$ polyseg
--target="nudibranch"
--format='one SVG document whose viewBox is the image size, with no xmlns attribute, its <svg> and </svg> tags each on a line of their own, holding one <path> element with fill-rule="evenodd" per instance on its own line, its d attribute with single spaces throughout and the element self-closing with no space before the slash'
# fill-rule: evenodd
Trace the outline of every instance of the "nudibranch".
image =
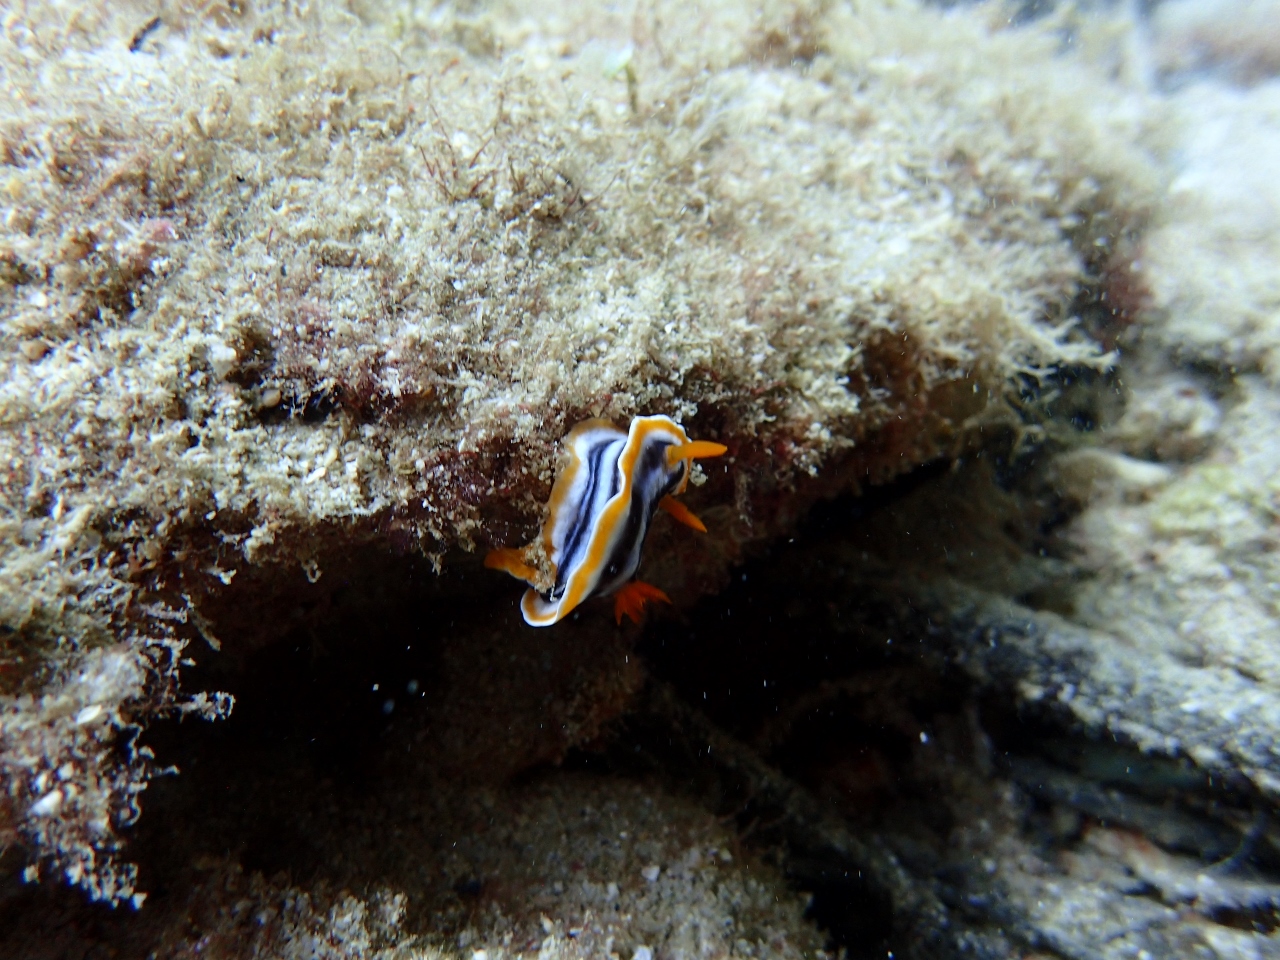
<svg viewBox="0 0 1280 960">
<path fill-rule="evenodd" d="M 682 427 L 665 415 L 636 417 L 626 432 L 606 420 L 589 420 L 574 427 L 565 439 L 567 459 L 553 485 L 548 515 L 541 532 L 541 544 L 493 550 L 485 558 L 486 567 L 503 570 L 531 585 L 520 605 L 527 624 L 546 627 L 560 621 L 590 596 L 615 594 L 615 616 L 619 624 L 624 614 L 637 622 L 646 603 L 651 600 L 670 601 L 664 592 L 649 584 L 632 580 L 640 562 L 642 547 L 656 509 L 662 509 L 679 521 L 705 533 L 705 525 L 673 496 L 685 492 L 694 459 L 721 456 L 728 448 L 718 443 L 690 440 Z M 539 571 L 533 562 L 539 545 L 550 562 L 554 579 L 546 593 L 538 591 Z"/>
</svg>

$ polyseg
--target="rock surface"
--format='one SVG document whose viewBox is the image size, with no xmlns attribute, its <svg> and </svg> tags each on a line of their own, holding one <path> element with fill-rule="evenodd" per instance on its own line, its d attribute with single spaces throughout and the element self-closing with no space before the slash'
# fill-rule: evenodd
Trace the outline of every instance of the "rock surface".
<svg viewBox="0 0 1280 960">
<path fill-rule="evenodd" d="M 1274 4 L 1223 1 L 1207 14 L 1183 2 L 1086 20 L 1070 9 L 1015 27 L 986 7 L 941 12 L 908 4 L 653 5 L 549 15 L 537 7 L 255 6 L 44 8 L 5 20 L 0 128 L 0 464 L 0 855 L 4 951 L 33 958 L 98 948 L 161 956 L 816 956 L 1276 956 L 1280 838 L 1272 824 L 1280 782 L 1278 306 Z M 692 495 L 709 535 L 657 526 L 643 571 L 677 600 L 674 615 L 620 630 L 596 604 L 549 632 L 519 624 L 516 585 L 478 568 L 475 549 L 524 541 L 540 522 L 563 433 L 581 418 L 663 412 L 730 448 Z M 97 912 L 50 875 L 124 910 Z"/>
<path fill-rule="evenodd" d="M 0 743 L 7 798 L 0 830 L 112 903 L 133 892 L 108 855 L 150 770 L 144 754 L 121 765 L 101 736 L 84 761 L 111 773 L 72 776 L 93 804 L 40 807 L 64 750 L 32 755 L 30 737 L 63 738 L 37 717 L 100 648 L 119 643 L 139 680 L 99 704 L 123 731 L 178 710 L 220 713 L 230 701 L 188 700 L 176 691 L 182 657 L 212 647 L 233 662 L 297 629 L 319 579 L 347 578 L 347 559 L 360 548 L 431 556 L 523 540 L 540 520 L 562 435 L 583 417 L 665 412 L 731 449 L 701 492 L 713 534 L 678 555 L 657 537 L 673 594 L 683 602 L 719 584 L 744 545 L 778 535 L 820 494 L 882 481 L 974 442 L 980 425 L 1010 418 L 1010 403 L 1059 364 L 1100 365 L 1101 350 L 1074 332 L 1070 306 L 1082 280 L 1141 226 L 1159 179 L 1109 104 L 1124 96 L 1079 62 L 1043 72 L 1049 33 L 992 29 L 981 16 L 878 7 L 673 5 L 630 16 L 588 8 L 557 18 L 512 6 L 484 10 L 218 4 L 203 7 L 43 7 L 5 21 L 4 234 L 0 241 L 0 461 L 6 464 L 0 571 L 7 718 Z M 578 699 L 582 716 L 604 716 L 621 703 L 608 673 L 580 664 L 575 688 L 541 690 L 532 701 Z M 66 828 L 105 859 L 84 872 L 48 818 L 93 818 Z M 477 695 L 503 729 L 530 730 L 534 721 L 491 689 Z M 548 748 L 519 747 L 496 770 L 510 773 L 576 742 L 572 732 Z"/>
</svg>

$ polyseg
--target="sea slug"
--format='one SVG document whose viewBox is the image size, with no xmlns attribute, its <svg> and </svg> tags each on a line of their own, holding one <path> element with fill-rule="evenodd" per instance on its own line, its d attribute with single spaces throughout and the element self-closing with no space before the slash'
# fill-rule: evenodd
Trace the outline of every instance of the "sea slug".
<svg viewBox="0 0 1280 960">
<path fill-rule="evenodd" d="M 631 580 L 640 563 L 642 547 L 655 511 L 660 508 L 681 522 L 705 533 L 705 525 L 674 497 L 686 489 L 694 459 L 721 456 L 728 448 L 715 442 L 690 441 L 683 428 L 665 415 L 636 417 L 626 432 L 606 420 L 588 420 L 572 428 L 565 441 L 568 459 L 554 482 L 540 544 L 554 571 L 554 582 L 544 594 L 535 589 L 540 573 L 532 561 L 539 544 L 493 550 L 485 558 L 486 567 L 503 570 L 531 585 L 520 603 L 525 620 L 532 626 L 548 626 L 560 621 L 590 596 L 615 594 L 615 616 L 619 624 L 624 614 L 637 622 L 648 600 L 670 601 L 664 592 L 650 584 Z"/>
</svg>

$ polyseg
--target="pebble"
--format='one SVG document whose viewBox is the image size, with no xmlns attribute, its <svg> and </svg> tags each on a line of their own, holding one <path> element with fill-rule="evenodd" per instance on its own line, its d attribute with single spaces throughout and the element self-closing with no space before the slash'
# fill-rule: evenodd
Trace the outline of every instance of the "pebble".
<svg viewBox="0 0 1280 960">
<path fill-rule="evenodd" d="M 63 796 L 61 789 L 54 789 L 45 795 L 32 805 L 29 812 L 33 816 L 42 817 L 56 815 L 62 806 Z"/>
</svg>

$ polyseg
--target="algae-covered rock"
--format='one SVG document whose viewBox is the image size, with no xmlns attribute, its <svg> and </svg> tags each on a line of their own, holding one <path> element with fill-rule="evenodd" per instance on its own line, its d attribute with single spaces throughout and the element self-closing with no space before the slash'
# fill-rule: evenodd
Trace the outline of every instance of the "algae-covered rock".
<svg viewBox="0 0 1280 960">
<path fill-rule="evenodd" d="M 1074 324 L 1072 304 L 1083 285 L 1119 278 L 1157 186 L 1116 89 L 1087 65 L 1060 55 L 1054 32 L 908 5 L 678 4 L 548 14 L 536 7 L 214 5 L 37 7 L 9 15 L 0 45 L 5 89 L 0 108 L 0 365 L 0 649 L 3 696 L 1 833 L 112 903 L 132 894 L 132 880 L 98 883 L 149 774 L 145 754 L 114 755 L 113 745 L 163 711 L 218 713 L 226 704 L 176 692 L 185 643 L 235 659 L 324 617 L 321 597 L 360 548 L 445 557 L 522 540 L 539 524 L 563 433 L 584 417 L 670 413 L 699 437 L 729 445 L 694 506 L 708 506 L 709 537 L 679 557 L 654 540 L 678 601 L 717 584 L 744 545 L 784 531 L 816 496 L 878 482 L 961 448 L 1057 367 L 1106 362 Z M 498 775 L 561 753 L 626 699 L 612 654 L 599 669 L 570 664 L 571 682 L 513 701 L 479 682 L 453 713 L 516 742 Z M 106 792 L 89 807 L 49 801 L 72 735 L 45 707 L 111 648 L 132 680 L 94 702 L 113 723 L 74 741 Z M 510 634 L 494 645 L 468 645 L 457 675 L 478 677 L 522 636 L 513 616 Z M 547 703 L 574 701 L 573 718 L 549 745 L 531 734 Z M 487 614 L 514 589 L 497 577 L 479 593 Z"/>
<path fill-rule="evenodd" d="M 1280 365 L 1280 282 L 1273 267 L 1280 252 L 1280 200 L 1272 173 L 1280 159 L 1280 80 L 1274 76 L 1247 89 L 1214 82 L 1194 83 L 1174 101 L 1169 136 L 1177 142 L 1178 168 L 1157 221 L 1145 242 L 1146 269 L 1154 305 L 1164 316 L 1152 333 L 1161 346 L 1184 361 L 1210 363 L 1232 372 L 1262 371 L 1274 386 Z"/>
</svg>

